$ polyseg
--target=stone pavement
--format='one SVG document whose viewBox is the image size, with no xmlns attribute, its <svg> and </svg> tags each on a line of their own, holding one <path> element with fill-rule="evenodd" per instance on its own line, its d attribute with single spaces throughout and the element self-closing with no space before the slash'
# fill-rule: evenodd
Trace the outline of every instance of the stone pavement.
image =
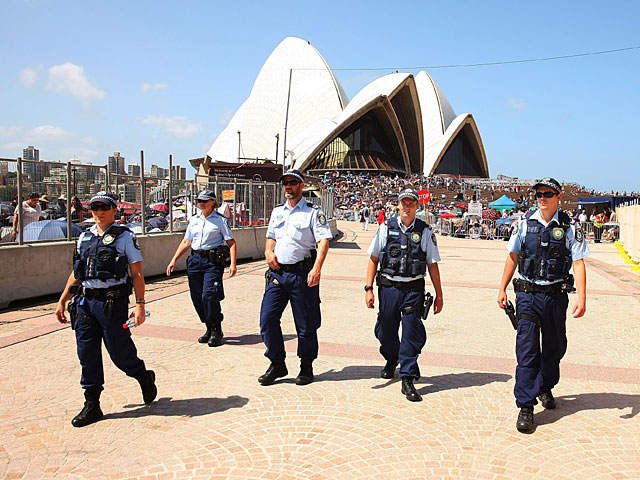
<svg viewBox="0 0 640 480">
<path fill-rule="evenodd" d="M 158 401 L 145 407 L 136 381 L 123 375 L 104 354 L 106 386 L 102 396 L 103 421 L 78 430 L 69 424 L 83 402 L 72 330 L 56 324 L 52 304 L 0 312 L 0 478 L 228 478 L 305 479 L 362 478 L 640 478 L 640 375 L 638 341 L 640 330 L 640 282 L 610 244 L 591 245 L 593 256 L 587 261 L 588 297 L 586 317 L 568 320 L 569 350 L 561 366 L 563 378 L 555 390 L 558 408 L 547 412 L 536 406 L 536 432 L 526 436 L 514 430 L 517 413 L 512 393 L 514 368 L 514 330 L 494 299 L 506 256 L 505 242 L 439 237 L 445 301 L 443 313 L 427 318 L 428 343 L 420 359 L 422 378 L 416 384 L 425 401 L 411 404 L 401 395 L 399 381 L 379 379 L 382 361 L 373 332 L 376 312 L 365 307 L 363 290 L 368 246 L 377 226 L 363 233 L 359 223 L 339 222 L 343 237 L 332 244 L 321 282 L 323 325 L 319 331 L 320 357 L 314 364 L 316 382 L 304 387 L 292 383 L 298 371 L 295 332 L 289 307 L 282 320 L 287 340 L 289 377 L 265 388 L 256 382 L 268 365 L 258 328 L 259 308 L 264 285 L 263 262 L 243 263 L 237 276 L 225 281 L 225 345 L 214 349 L 194 342 L 202 330 L 191 304 L 184 275 L 150 284 L 148 296 L 151 319 L 133 332 L 140 356 L 157 373 Z"/>
</svg>

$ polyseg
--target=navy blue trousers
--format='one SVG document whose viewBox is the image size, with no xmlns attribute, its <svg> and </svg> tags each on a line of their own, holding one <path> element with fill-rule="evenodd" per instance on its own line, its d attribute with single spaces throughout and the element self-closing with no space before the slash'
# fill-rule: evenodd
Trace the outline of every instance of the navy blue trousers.
<svg viewBox="0 0 640 480">
<path fill-rule="evenodd" d="M 564 293 L 553 294 L 521 292 L 517 294 L 516 303 L 518 313 L 529 315 L 541 319 L 543 332 L 535 322 L 525 319 L 519 319 L 516 341 L 516 353 L 517 363 L 514 393 L 518 407 L 532 407 L 537 404 L 537 395 L 541 392 L 550 391 L 558 383 L 560 375 L 559 364 L 567 350 L 566 323 L 566 313 L 568 305 L 568 295 Z"/>
<path fill-rule="evenodd" d="M 318 357 L 318 346 L 317 331 L 321 323 L 319 285 L 310 288 L 307 283 L 308 272 L 296 272 L 270 271 L 277 283 L 269 282 L 266 287 L 261 306 L 260 317 L 260 330 L 262 338 L 267 348 L 264 355 L 274 363 L 281 363 L 285 361 L 286 355 L 281 325 L 281 316 L 288 302 L 290 302 L 298 339 L 297 355 L 302 361 L 311 362 Z"/>
<path fill-rule="evenodd" d="M 410 377 L 417 380 L 420 376 L 417 360 L 420 353 L 426 342 L 426 331 L 420 314 L 416 312 L 402 315 L 401 309 L 411 306 L 420 305 L 424 300 L 424 288 L 410 288 L 387 286 L 378 287 L 379 311 L 375 328 L 375 334 L 380 343 L 380 352 L 386 361 L 399 361 L 400 365 L 399 377 Z M 399 340 L 398 329 L 402 323 L 402 336 Z"/>
<path fill-rule="evenodd" d="M 222 280 L 224 271 L 224 267 L 213 263 L 208 259 L 198 255 L 190 255 L 187 259 L 187 270 L 188 280 L 192 302 L 201 322 L 206 323 L 219 323 L 223 321 L 223 316 L 220 303 L 224 298 L 224 292 Z"/>
<path fill-rule="evenodd" d="M 82 387 L 98 396 L 103 389 L 104 377 L 101 345 L 103 341 L 111 359 L 116 366 L 130 377 L 138 377 L 146 371 L 145 364 L 137 355 L 137 351 L 129 330 L 122 327 L 128 317 L 128 298 L 124 296 L 116 299 L 112 316 L 108 318 L 104 311 L 104 304 L 103 300 L 82 298 L 79 303 L 77 312 L 94 320 L 95 324 L 87 323 L 77 320 L 75 332 L 77 345 L 77 353 L 82 369 L 81 383 Z"/>
</svg>

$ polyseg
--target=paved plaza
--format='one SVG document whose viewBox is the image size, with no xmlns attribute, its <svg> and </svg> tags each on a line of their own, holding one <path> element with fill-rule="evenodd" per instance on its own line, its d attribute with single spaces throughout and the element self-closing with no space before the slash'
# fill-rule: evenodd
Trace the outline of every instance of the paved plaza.
<svg viewBox="0 0 640 480">
<path fill-rule="evenodd" d="M 555 390 L 557 410 L 535 409 L 536 431 L 525 436 L 514 429 L 518 411 L 513 396 L 515 331 L 495 300 L 506 255 L 506 242 L 438 237 L 444 295 L 444 312 L 427 320 L 427 344 L 420 358 L 421 378 L 415 385 L 425 400 L 414 404 L 401 396 L 399 379 L 383 380 L 378 376 L 383 363 L 373 331 L 377 311 L 365 308 L 363 287 L 368 256 L 366 251 L 377 227 L 363 233 L 359 223 L 337 222 L 342 235 L 332 243 L 321 280 L 322 326 L 319 332 L 320 356 L 314 364 L 315 382 L 305 387 L 293 383 L 298 371 L 295 331 L 289 307 L 283 318 L 290 376 L 264 388 L 256 380 L 268 366 L 258 328 L 265 267 L 263 260 L 241 264 L 237 276 L 225 281 L 224 319 L 225 344 L 215 349 L 195 342 L 203 330 L 190 301 L 185 275 L 149 283 L 147 298 L 151 319 L 133 332 L 140 357 L 157 373 L 158 399 L 149 406 L 143 404 L 138 383 L 117 369 L 104 352 L 106 385 L 100 401 L 106 417 L 95 424 L 79 429 L 69 423 L 84 404 L 73 332 L 55 321 L 53 302 L 0 312 L 0 478 L 130 478 L 141 479 L 210 478 L 265 479 L 555 478 L 640 478 L 640 281 L 610 244 L 591 244 L 592 255 L 587 261 L 588 300 L 585 318 L 567 320 L 569 348 L 561 366 L 561 381 Z M 3 282 L 11 281 L 5 271 Z"/>
</svg>

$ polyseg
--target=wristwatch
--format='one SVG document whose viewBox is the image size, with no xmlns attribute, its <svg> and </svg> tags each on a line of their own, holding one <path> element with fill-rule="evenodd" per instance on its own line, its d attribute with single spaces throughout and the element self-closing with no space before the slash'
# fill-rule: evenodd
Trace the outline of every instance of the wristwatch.
<svg viewBox="0 0 640 480">
<path fill-rule="evenodd" d="M 136 304 L 144 304 L 146 303 L 144 299 L 136 299 Z"/>
<path fill-rule="evenodd" d="M 365 285 L 364 287 L 364 291 L 366 292 L 371 291 L 373 290 L 373 286 L 369 285 Z"/>
</svg>

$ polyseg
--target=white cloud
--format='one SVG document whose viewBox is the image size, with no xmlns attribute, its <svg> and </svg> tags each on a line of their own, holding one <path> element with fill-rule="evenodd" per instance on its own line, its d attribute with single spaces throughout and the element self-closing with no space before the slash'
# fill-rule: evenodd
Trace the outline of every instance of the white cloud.
<svg viewBox="0 0 640 480">
<path fill-rule="evenodd" d="M 75 159 L 80 160 L 81 163 L 85 163 L 96 159 L 98 155 L 98 152 L 93 150 L 80 147 L 76 148 L 66 148 L 61 151 L 61 157 L 69 161 Z"/>
<path fill-rule="evenodd" d="M 22 127 L 12 126 L 5 127 L 1 126 L 0 127 L 0 136 L 7 137 L 15 137 L 19 135 L 22 131 Z"/>
<path fill-rule="evenodd" d="M 55 65 L 49 69 L 47 89 L 53 92 L 67 94 L 77 97 L 84 100 L 101 100 L 105 98 L 106 92 L 97 88 L 91 84 L 86 75 L 83 67 L 68 62 L 60 65 Z"/>
<path fill-rule="evenodd" d="M 505 105 L 516 111 L 519 111 L 523 109 L 523 108 L 527 106 L 527 102 L 522 98 L 515 98 L 513 97 L 508 99 L 505 103 Z"/>
<path fill-rule="evenodd" d="M 185 116 L 178 116 L 170 117 L 163 115 L 148 115 L 139 121 L 144 124 L 149 125 L 156 126 L 169 133 L 175 137 L 180 139 L 184 139 L 192 137 L 200 132 L 203 128 L 201 123 L 192 122 Z"/>
<path fill-rule="evenodd" d="M 2 156 L 4 156 L 8 153 L 6 152 L 15 151 L 14 153 L 17 153 L 17 156 L 21 156 L 23 148 L 25 147 L 24 143 L 20 142 L 8 142 L 10 143 L 6 143 L 1 146 L 3 154 Z"/>
<path fill-rule="evenodd" d="M 43 126 L 38 126 L 32 129 L 24 136 L 32 142 L 35 141 L 44 141 L 57 140 L 67 138 L 73 135 L 73 133 L 67 131 L 62 128 L 49 125 L 41 125 Z"/>
<path fill-rule="evenodd" d="M 148 92 L 159 90 L 164 90 L 168 89 L 168 82 L 159 82 L 155 83 L 142 83 L 142 84 L 140 92 L 142 94 L 150 93 Z"/>
<path fill-rule="evenodd" d="M 36 82 L 38 78 L 39 73 L 42 68 L 40 65 L 35 67 L 27 67 L 22 70 L 19 75 L 19 80 L 22 85 L 28 87 L 32 87 Z"/>
</svg>

